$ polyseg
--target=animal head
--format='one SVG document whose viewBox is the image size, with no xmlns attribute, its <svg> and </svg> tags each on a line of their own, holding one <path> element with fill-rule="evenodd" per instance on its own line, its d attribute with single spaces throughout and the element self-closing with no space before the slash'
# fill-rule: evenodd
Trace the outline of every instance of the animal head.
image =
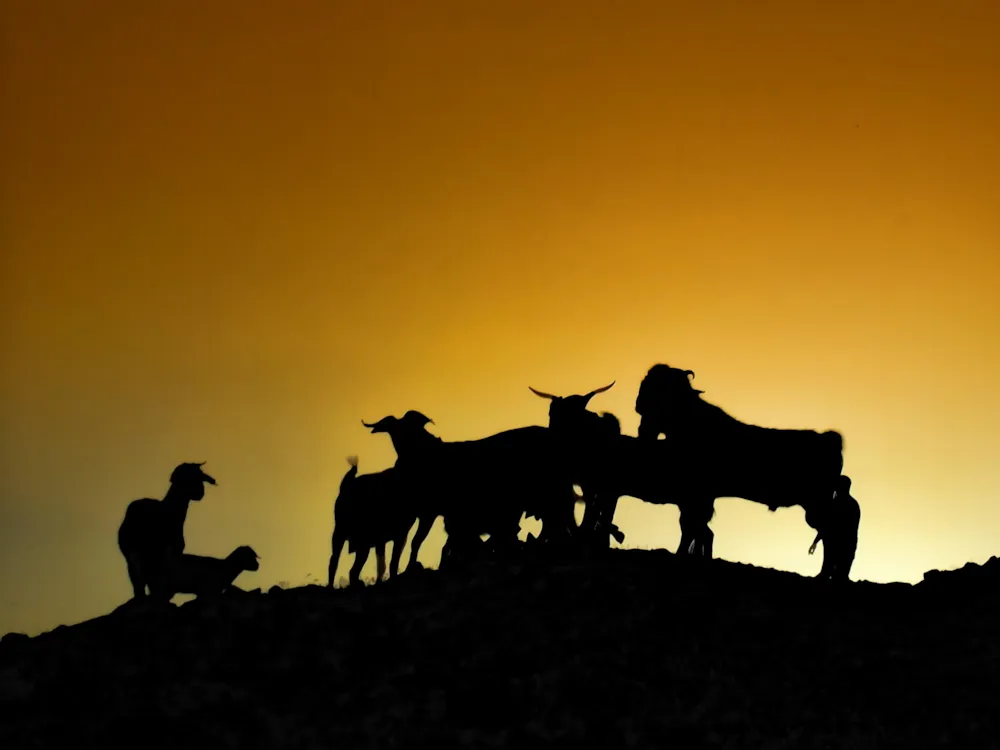
<svg viewBox="0 0 1000 750">
<path fill-rule="evenodd" d="M 441 440 L 426 430 L 426 424 L 434 424 L 433 420 L 416 410 L 408 410 L 401 419 L 391 415 L 385 417 L 374 423 L 370 424 L 362 420 L 362 424 L 373 433 L 385 433 L 389 435 L 398 456 L 402 457 L 405 454 L 411 454 L 418 449 L 425 448 L 430 444 Z"/>
<path fill-rule="evenodd" d="M 255 571 L 259 570 L 259 557 L 251 547 L 245 545 L 239 547 L 230 554 L 227 559 L 238 565 L 240 570 L 249 571 Z"/>
<path fill-rule="evenodd" d="M 641 383 L 635 406 L 636 412 L 642 415 L 653 413 L 666 406 L 687 402 L 705 392 L 693 387 L 691 381 L 695 376 L 694 371 L 675 368 L 665 364 L 655 364 L 649 371 Z"/>
<path fill-rule="evenodd" d="M 386 433 L 392 436 L 400 433 L 424 430 L 427 424 L 434 424 L 433 420 L 416 410 L 409 410 L 400 418 L 390 415 L 374 423 L 370 424 L 362 420 L 362 424 L 370 429 L 371 433 Z"/>
<path fill-rule="evenodd" d="M 170 479 L 171 484 L 184 492 L 190 500 L 199 501 L 204 497 L 204 483 L 217 484 L 215 479 L 203 472 L 201 468 L 206 462 L 199 463 L 184 463 L 177 466 L 172 473 Z"/>
<path fill-rule="evenodd" d="M 549 427 L 555 429 L 573 429 L 581 425 L 581 419 L 588 419 L 587 407 L 591 399 L 596 395 L 610 389 L 615 384 L 614 380 L 609 384 L 582 395 L 559 396 L 539 391 L 530 386 L 529 388 L 536 396 L 550 400 L 549 415 Z"/>
</svg>

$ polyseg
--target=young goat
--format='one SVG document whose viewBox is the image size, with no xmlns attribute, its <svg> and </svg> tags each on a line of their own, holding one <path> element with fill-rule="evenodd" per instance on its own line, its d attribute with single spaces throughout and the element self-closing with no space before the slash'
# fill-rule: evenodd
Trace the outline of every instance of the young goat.
<svg viewBox="0 0 1000 750">
<path fill-rule="evenodd" d="M 183 530 L 189 503 L 204 498 L 204 483 L 216 484 L 216 480 L 202 471 L 203 463 L 182 463 L 171 473 L 169 489 L 163 499 L 144 498 L 132 501 L 127 507 L 124 519 L 118 530 L 118 546 L 126 560 L 128 573 L 136 600 L 145 597 L 147 584 L 151 589 L 158 584 L 164 572 L 164 564 L 183 553 L 185 546 Z"/>
<path fill-rule="evenodd" d="M 358 457 L 352 456 L 347 459 L 351 467 L 342 479 L 339 494 L 334 505 L 334 528 L 328 572 L 328 587 L 334 587 L 337 567 L 345 542 L 356 557 L 348 578 L 351 584 L 359 583 L 361 571 L 373 546 L 376 550 L 377 564 L 377 581 L 381 581 L 385 573 L 386 546 L 390 540 L 394 543 L 389 573 L 391 577 L 396 577 L 406 538 L 416 519 L 416 510 L 403 494 L 398 470 L 391 468 L 375 473 L 358 476 Z M 411 548 L 411 565 L 416 561 L 418 546 Z"/>
<path fill-rule="evenodd" d="M 252 548 L 244 545 L 239 547 L 225 558 L 221 558 L 184 554 L 179 556 L 169 563 L 163 582 L 156 585 L 155 594 L 169 601 L 175 594 L 192 594 L 202 597 L 221 595 L 230 590 L 239 590 L 234 584 L 235 579 L 244 571 L 259 571 L 259 558 Z"/>
</svg>

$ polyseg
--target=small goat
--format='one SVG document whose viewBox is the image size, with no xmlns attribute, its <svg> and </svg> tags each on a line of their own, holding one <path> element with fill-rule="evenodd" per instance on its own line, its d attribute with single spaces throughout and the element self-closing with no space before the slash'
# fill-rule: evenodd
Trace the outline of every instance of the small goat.
<svg viewBox="0 0 1000 750">
<path fill-rule="evenodd" d="M 349 577 L 350 584 L 360 583 L 361 570 L 369 555 L 371 548 L 375 548 L 377 560 L 377 581 L 384 579 L 387 542 L 394 542 L 389 576 L 396 577 L 406 538 L 417 517 L 416 510 L 401 486 L 399 471 L 394 468 L 358 476 L 358 457 L 352 456 L 348 458 L 350 468 L 341 481 L 339 494 L 334 505 L 334 527 L 328 573 L 328 586 L 332 588 L 336 580 L 335 575 L 344 544 L 356 555 Z M 417 560 L 418 545 L 411 548 L 411 564 Z"/>
<path fill-rule="evenodd" d="M 244 545 L 237 548 L 225 558 L 219 558 L 186 554 L 181 555 L 170 562 L 163 578 L 164 583 L 157 587 L 156 595 L 168 600 L 176 594 L 192 594 L 201 597 L 220 595 L 239 587 L 234 586 L 234 581 L 242 572 L 259 570 L 259 558 L 252 548 Z"/>
<path fill-rule="evenodd" d="M 190 501 L 200 501 L 204 496 L 204 483 L 216 484 L 216 480 L 202 471 L 203 463 L 183 463 L 175 468 L 170 477 L 170 487 L 162 500 L 144 498 L 132 501 L 126 508 L 125 516 L 118 530 L 118 546 L 125 559 L 135 599 L 145 597 L 147 584 L 151 594 L 154 586 L 162 590 L 161 580 L 166 563 L 183 553 L 185 547 L 184 526 Z"/>
</svg>

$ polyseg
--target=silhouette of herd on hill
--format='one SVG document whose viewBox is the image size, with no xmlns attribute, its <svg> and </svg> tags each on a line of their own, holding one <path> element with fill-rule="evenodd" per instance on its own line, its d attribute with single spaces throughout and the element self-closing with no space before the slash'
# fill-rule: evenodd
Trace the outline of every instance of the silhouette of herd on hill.
<svg viewBox="0 0 1000 750">
<path fill-rule="evenodd" d="M 692 383 L 694 372 L 656 363 L 639 387 L 635 408 L 641 419 L 637 437 L 622 434 L 619 421 L 612 413 L 589 411 L 591 398 L 610 389 L 615 382 L 582 395 L 560 396 L 529 389 L 550 402 L 548 426 L 523 426 L 475 440 L 445 441 L 427 430 L 432 419 L 415 410 L 363 424 L 373 433 L 387 433 L 398 456 L 393 467 L 359 476 L 357 458 L 352 456 L 334 505 L 334 526 L 327 584 L 332 589 L 344 544 L 356 555 L 348 580 L 355 585 L 372 547 L 377 553 L 377 581 L 384 580 L 387 545 L 393 542 L 389 576 L 398 576 L 401 554 L 410 530 L 418 523 L 411 545 L 410 564 L 418 567 L 417 554 L 436 518 L 442 516 L 447 536 L 440 567 L 475 560 L 477 555 L 515 555 L 528 543 L 519 541 L 520 519 L 527 514 L 542 522 L 541 534 L 528 540 L 535 549 L 559 555 L 608 549 L 611 538 L 625 540 L 613 520 L 619 497 L 630 496 L 653 504 L 675 504 L 680 510 L 681 539 L 677 554 L 711 558 L 714 535 L 709 526 L 717 497 L 737 497 L 766 505 L 772 512 L 780 507 L 803 506 L 807 524 L 817 532 L 809 554 L 823 541 L 822 580 L 847 581 L 855 557 L 861 509 L 850 493 L 851 480 L 843 474 L 843 440 L 839 432 L 760 427 L 742 422 L 705 400 Z M 219 595 L 231 589 L 240 573 L 259 569 L 258 555 L 243 545 L 223 559 L 185 554 L 184 527 L 189 503 L 204 498 L 204 483 L 217 484 L 197 463 L 184 463 L 174 470 L 164 499 L 143 498 L 130 503 L 117 535 L 135 597 L 168 601 L 175 594 Z M 580 524 L 574 513 L 577 502 L 586 504 Z"/>
</svg>

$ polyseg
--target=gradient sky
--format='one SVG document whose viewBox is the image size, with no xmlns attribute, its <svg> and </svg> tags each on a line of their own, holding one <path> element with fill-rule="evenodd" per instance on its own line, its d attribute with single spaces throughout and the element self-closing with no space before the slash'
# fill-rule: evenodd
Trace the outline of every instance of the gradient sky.
<svg viewBox="0 0 1000 750">
<path fill-rule="evenodd" d="M 362 473 L 386 468 L 395 458 L 388 440 L 359 424 L 414 407 L 431 416 L 444 439 L 467 439 L 546 420 L 547 403 L 528 391 L 581 392 L 618 380 L 592 407 L 614 411 L 633 435 L 640 378 L 655 361 L 693 369 L 706 398 L 744 421 L 770 426 L 840 429 L 863 518 L 854 578 L 917 581 L 926 569 L 984 561 L 1000 551 L 1000 118 L 1000 6 L 993 0 L 587 2 L 576 0 L 413 2 L 174 0 L 168 2 L 5 0 L 2 4 L 2 468 L 0 480 L 0 630 L 38 631 L 105 613 L 132 594 L 115 534 L 130 499 L 163 495 L 175 464 L 202 460 L 219 482 L 188 515 L 188 552 L 223 556 L 248 543 L 262 556 L 262 570 L 239 579 L 245 588 L 325 578 L 334 499 L 349 454 L 359 454 Z M 772 512 L 744 500 L 717 502 L 715 550 L 718 557 L 816 574 L 822 557 L 805 553 L 813 537 L 800 508 Z M 630 546 L 677 546 L 677 510 L 623 499 L 617 517 Z M 421 558 L 436 565 L 441 535 Z"/>
</svg>

